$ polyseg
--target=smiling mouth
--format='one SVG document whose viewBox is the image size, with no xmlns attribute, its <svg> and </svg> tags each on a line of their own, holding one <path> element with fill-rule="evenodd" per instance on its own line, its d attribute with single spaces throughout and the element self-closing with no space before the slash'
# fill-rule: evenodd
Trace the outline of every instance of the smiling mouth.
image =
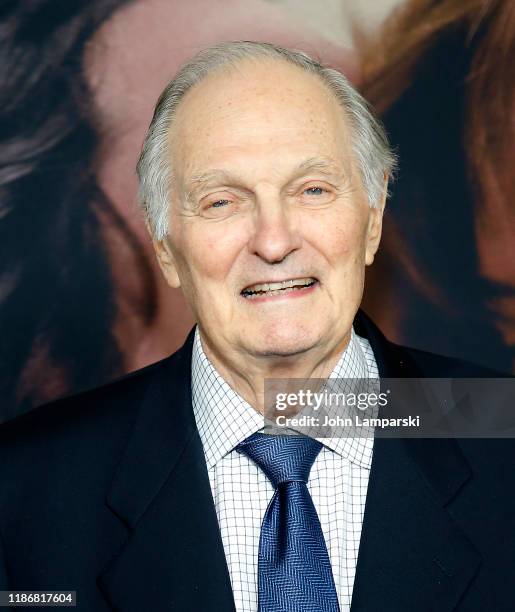
<svg viewBox="0 0 515 612">
<path fill-rule="evenodd" d="M 242 296 L 247 299 L 251 299 L 259 297 L 280 295 L 291 292 L 302 290 L 312 286 L 319 281 L 315 278 L 311 277 L 292 279 L 277 282 L 263 283 L 248 286 L 240 292 Z"/>
</svg>

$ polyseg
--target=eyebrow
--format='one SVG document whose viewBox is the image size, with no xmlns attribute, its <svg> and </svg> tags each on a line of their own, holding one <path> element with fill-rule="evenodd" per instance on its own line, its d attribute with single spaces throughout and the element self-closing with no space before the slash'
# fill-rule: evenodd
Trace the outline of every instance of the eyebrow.
<svg viewBox="0 0 515 612">
<path fill-rule="evenodd" d="M 189 181 L 189 187 L 187 190 L 187 198 L 189 199 L 204 187 L 209 184 L 214 183 L 228 184 L 229 183 L 243 183 L 241 177 L 225 170 L 217 169 L 213 169 L 203 173 L 192 176 Z M 290 177 L 290 181 L 312 171 L 318 171 L 324 174 L 334 176 L 341 176 L 345 171 L 336 161 L 328 157 L 313 157 L 299 163 L 293 170 Z"/>
<path fill-rule="evenodd" d="M 314 157 L 301 162 L 294 171 L 294 175 L 300 176 L 299 175 L 315 170 L 321 171 L 325 173 L 336 174 L 341 174 L 343 170 L 336 161 L 327 157 Z"/>
<path fill-rule="evenodd" d="M 217 169 L 213 169 L 201 174 L 192 176 L 189 181 L 190 187 L 188 190 L 189 194 L 195 193 L 205 185 L 210 183 L 219 182 L 238 182 L 239 178 L 238 176 L 226 171 Z"/>
</svg>

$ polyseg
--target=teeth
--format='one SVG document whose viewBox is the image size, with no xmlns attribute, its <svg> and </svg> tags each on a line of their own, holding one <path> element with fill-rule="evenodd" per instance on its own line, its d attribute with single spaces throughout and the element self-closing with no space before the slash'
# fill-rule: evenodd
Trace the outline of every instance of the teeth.
<svg viewBox="0 0 515 612">
<path fill-rule="evenodd" d="M 284 280 L 286 281 L 268 283 L 252 285 L 252 286 L 246 288 L 243 292 L 244 294 L 249 293 L 263 292 L 267 292 L 285 289 L 294 287 L 299 286 L 304 286 L 312 284 L 315 282 L 315 279 L 311 277 L 307 277 L 305 278 L 296 279 Z"/>
</svg>

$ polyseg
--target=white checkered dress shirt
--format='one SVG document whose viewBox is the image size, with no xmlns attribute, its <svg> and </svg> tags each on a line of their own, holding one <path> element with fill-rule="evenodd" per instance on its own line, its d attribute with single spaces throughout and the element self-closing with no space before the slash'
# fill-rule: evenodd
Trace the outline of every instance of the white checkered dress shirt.
<svg viewBox="0 0 515 612">
<path fill-rule="evenodd" d="M 229 571 L 237 612 L 256 612 L 258 604 L 258 554 L 261 524 L 268 504 L 274 493 L 273 486 L 263 472 L 245 455 L 234 450 L 237 445 L 264 426 L 264 418 L 233 390 L 215 369 L 204 353 L 197 325 L 192 356 L 192 399 L 195 418 L 204 450 L 211 487 Z M 313 465 L 307 485 L 318 513 L 329 555 L 341 612 L 350 610 L 353 587 L 373 449 L 373 437 L 334 437 L 319 439 L 324 445 Z M 352 331 L 350 341 L 329 378 L 378 378 L 377 365 L 370 344 Z"/>
</svg>

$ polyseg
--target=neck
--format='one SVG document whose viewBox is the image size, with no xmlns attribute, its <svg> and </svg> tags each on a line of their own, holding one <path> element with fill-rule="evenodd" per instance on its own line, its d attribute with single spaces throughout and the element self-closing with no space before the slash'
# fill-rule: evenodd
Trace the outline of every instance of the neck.
<svg viewBox="0 0 515 612">
<path fill-rule="evenodd" d="M 200 335 L 203 350 L 206 356 L 218 372 L 231 387 L 237 393 L 259 413 L 264 415 L 264 379 L 302 379 L 317 378 L 324 379 L 328 377 L 334 369 L 344 350 L 348 347 L 352 330 L 350 329 L 344 336 L 330 345 L 326 344 L 314 347 L 305 352 L 300 354 L 281 356 L 264 356 L 249 354 L 231 353 L 222 353 L 206 336 Z"/>
</svg>

